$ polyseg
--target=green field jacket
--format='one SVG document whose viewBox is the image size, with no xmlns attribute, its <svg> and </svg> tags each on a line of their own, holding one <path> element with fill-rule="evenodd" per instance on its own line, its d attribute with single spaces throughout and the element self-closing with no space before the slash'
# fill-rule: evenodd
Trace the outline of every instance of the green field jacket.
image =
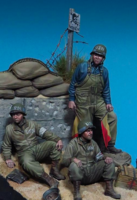
<svg viewBox="0 0 137 200">
<path fill-rule="evenodd" d="M 12 146 L 14 146 L 17 152 L 17 155 L 30 148 L 37 144 L 38 144 L 38 136 L 49 141 L 53 141 L 57 142 L 61 139 L 60 138 L 51 132 L 46 130 L 44 127 L 42 127 L 35 122 L 34 121 L 26 120 L 25 118 L 24 123 L 20 128 L 17 124 L 14 123 L 10 124 L 6 127 L 6 132 L 4 136 L 2 147 L 3 155 L 5 160 L 11 159 L 12 150 Z"/>
<path fill-rule="evenodd" d="M 62 164 L 66 166 L 67 167 L 69 166 L 72 161 L 73 163 L 73 159 L 76 158 L 82 161 L 82 165 L 85 166 L 91 166 L 96 162 L 104 158 L 97 144 L 94 140 L 92 140 L 88 143 L 84 144 L 80 139 L 79 137 L 71 140 L 69 144 L 67 146 L 63 155 L 62 162 Z"/>
</svg>

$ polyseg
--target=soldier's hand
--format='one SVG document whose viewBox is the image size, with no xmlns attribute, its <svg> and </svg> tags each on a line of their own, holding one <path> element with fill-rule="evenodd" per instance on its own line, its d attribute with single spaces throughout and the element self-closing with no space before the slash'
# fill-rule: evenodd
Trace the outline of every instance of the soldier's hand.
<svg viewBox="0 0 137 200">
<path fill-rule="evenodd" d="M 113 111 L 113 106 L 111 104 L 107 104 L 106 107 L 106 108 L 108 112 Z"/>
<path fill-rule="evenodd" d="M 62 140 L 59 140 L 56 145 L 57 150 L 60 151 L 62 150 L 63 146 Z"/>
<path fill-rule="evenodd" d="M 15 165 L 15 163 L 10 159 L 5 161 L 7 162 L 6 163 L 9 168 L 13 168 Z"/>
<path fill-rule="evenodd" d="M 74 101 L 69 101 L 68 106 L 68 108 L 72 109 L 76 109 L 76 105 Z"/>
<path fill-rule="evenodd" d="M 73 161 L 74 162 L 76 163 L 78 167 L 82 167 L 82 163 L 81 160 L 80 160 L 76 158 L 74 158 Z"/>
<path fill-rule="evenodd" d="M 107 157 L 106 156 L 105 161 L 107 164 L 111 164 L 113 161 L 113 159 L 109 157 Z"/>
</svg>

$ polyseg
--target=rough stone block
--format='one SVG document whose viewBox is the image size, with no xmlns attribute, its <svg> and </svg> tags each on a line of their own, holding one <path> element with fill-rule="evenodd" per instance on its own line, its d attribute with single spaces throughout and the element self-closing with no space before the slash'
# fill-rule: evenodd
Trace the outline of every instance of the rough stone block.
<svg viewBox="0 0 137 200">
<path fill-rule="evenodd" d="M 35 98 L 22 98 L 6 99 L 8 100 L 2 99 L 0 101 L 0 131 L 1 129 L 0 136 L 0 153 L 1 151 L 1 147 L 6 125 L 9 124 L 10 120 L 12 120 L 8 117 L 10 117 L 9 112 L 12 105 L 13 104 L 17 103 L 21 103 L 25 106 L 27 115 L 26 118 L 33 120 L 40 124 L 40 125 L 45 127 L 46 129 L 51 131 L 57 135 L 63 140 L 64 146 L 70 141 L 71 137 L 71 133 L 73 122 L 75 116 L 73 111 L 67 108 L 68 101 L 68 97 L 62 97 L 56 98 L 58 97 L 50 98 L 46 98 L 40 95 L 39 97 Z"/>
</svg>

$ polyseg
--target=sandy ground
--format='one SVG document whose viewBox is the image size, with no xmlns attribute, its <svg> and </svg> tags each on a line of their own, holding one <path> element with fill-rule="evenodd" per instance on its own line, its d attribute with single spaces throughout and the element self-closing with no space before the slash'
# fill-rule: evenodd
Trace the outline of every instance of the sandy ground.
<svg viewBox="0 0 137 200">
<path fill-rule="evenodd" d="M 45 184 L 40 183 L 33 180 L 34 179 L 29 179 L 29 180 L 21 184 L 18 184 L 14 182 L 10 181 L 8 181 L 11 186 L 17 191 L 23 195 L 27 200 L 42 200 L 43 193 L 50 188 Z M 112 198 L 110 197 L 104 196 L 105 184 L 103 183 L 96 183 L 91 185 L 85 186 L 81 186 L 81 189 L 80 189 L 82 197 L 83 200 L 112 200 Z M 71 182 L 69 181 L 67 173 L 68 173 L 67 168 L 65 168 L 61 170 L 62 174 L 63 174 L 67 177 L 66 180 L 60 181 L 59 186 L 59 188 L 62 200 L 73 200 L 73 186 Z M 116 187 L 115 190 L 119 193 L 120 193 L 122 197 L 121 199 L 124 200 L 137 200 L 137 191 L 124 189 L 122 188 Z M 12 171 L 14 170 L 9 168 L 8 169 L 0 154 L 0 174 L 5 177 Z M 48 165 L 42 164 L 44 168 L 47 173 L 49 172 L 50 167 L 49 163 Z M 15 168 L 21 169 L 16 159 L 17 158 L 13 158 L 16 164 Z"/>
</svg>

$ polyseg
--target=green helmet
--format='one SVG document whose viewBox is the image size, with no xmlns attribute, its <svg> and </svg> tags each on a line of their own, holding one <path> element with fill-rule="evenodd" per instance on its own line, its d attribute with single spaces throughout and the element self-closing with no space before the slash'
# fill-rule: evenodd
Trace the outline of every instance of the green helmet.
<svg viewBox="0 0 137 200">
<path fill-rule="evenodd" d="M 94 126 L 93 126 L 92 122 L 86 122 L 80 121 L 78 125 L 78 133 L 79 135 L 83 133 L 85 131 L 90 128 L 92 129 L 96 127 Z"/>
<path fill-rule="evenodd" d="M 90 54 L 90 55 L 95 54 L 97 54 L 104 57 L 105 59 L 107 51 L 107 50 L 105 46 L 101 44 L 99 44 L 95 46 Z"/>
<path fill-rule="evenodd" d="M 21 104 L 17 103 L 12 105 L 9 115 L 10 114 L 11 115 L 15 113 L 23 113 L 21 114 L 26 115 L 25 107 Z"/>
<path fill-rule="evenodd" d="M 50 189 L 46 191 L 43 195 L 43 200 L 49 200 L 47 199 L 56 200 L 61 200 L 61 197 L 59 192 L 60 192 L 58 188 L 50 188 Z"/>
</svg>

